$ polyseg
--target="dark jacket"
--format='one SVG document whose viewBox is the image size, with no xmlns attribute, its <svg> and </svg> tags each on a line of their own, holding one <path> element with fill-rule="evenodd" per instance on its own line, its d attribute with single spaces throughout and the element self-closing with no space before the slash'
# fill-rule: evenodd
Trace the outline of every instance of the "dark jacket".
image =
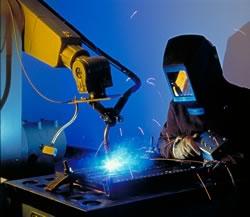
<svg viewBox="0 0 250 217">
<path fill-rule="evenodd" d="M 219 103 L 214 102 L 210 107 L 206 107 L 206 111 L 205 115 L 199 116 L 193 116 L 188 114 L 187 109 L 188 105 L 171 102 L 168 111 L 167 119 L 161 132 L 158 142 L 158 147 L 162 156 L 168 158 L 172 158 L 172 148 L 173 142 L 178 136 L 183 137 L 189 135 L 193 135 L 196 133 L 201 133 L 205 131 L 211 130 L 217 134 L 227 138 L 229 147 L 229 154 L 240 153 L 244 154 L 245 158 L 249 159 L 250 147 L 250 129 L 249 125 L 250 121 L 250 108 L 249 104 L 250 100 L 250 90 L 229 84 L 228 89 L 225 89 L 225 96 Z"/>
</svg>

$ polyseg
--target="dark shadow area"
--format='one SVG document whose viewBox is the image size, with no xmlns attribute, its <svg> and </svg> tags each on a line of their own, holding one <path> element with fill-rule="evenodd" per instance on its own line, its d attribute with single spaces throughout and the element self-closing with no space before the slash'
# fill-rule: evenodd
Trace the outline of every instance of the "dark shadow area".
<svg viewBox="0 0 250 217">
<path fill-rule="evenodd" d="M 250 22 L 248 22 L 239 29 L 235 29 L 236 32 L 228 39 L 227 44 L 224 60 L 223 66 L 224 74 L 225 78 L 230 82 L 239 86 L 250 88 Z"/>
</svg>

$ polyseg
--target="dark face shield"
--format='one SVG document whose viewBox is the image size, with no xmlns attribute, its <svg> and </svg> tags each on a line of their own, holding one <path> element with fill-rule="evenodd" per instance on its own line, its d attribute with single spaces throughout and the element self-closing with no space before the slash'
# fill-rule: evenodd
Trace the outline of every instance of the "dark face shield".
<svg viewBox="0 0 250 217">
<path fill-rule="evenodd" d="M 163 61 L 163 67 L 165 74 L 173 95 L 173 101 L 180 103 L 184 103 L 189 107 L 203 107 L 208 112 L 212 112 L 223 105 L 224 105 L 226 99 L 231 97 L 226 93 L 229 86 L 228 82 L 224 79 L 222 71 L 215 46 L 203 36 L 199 35 L 180 35 L 168 40 L 165 51 Z"/>
<path fill-rule="evenodd" d="M 184 64 L 172 64 L 174 65 L 169 65 L 164 67 L 164 70 L 166 78 L 171 90 L 173 97 L 173 101 L 176 102 L 195 102 L 196 98 L 190 81 L 187 70 Z"/>
</svg>

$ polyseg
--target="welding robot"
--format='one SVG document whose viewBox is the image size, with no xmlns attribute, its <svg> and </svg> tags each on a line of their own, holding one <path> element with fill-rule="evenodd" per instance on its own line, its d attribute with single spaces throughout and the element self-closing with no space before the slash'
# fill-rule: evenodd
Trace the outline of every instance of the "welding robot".
<svg viewBox="0 0 250 217">
<path fill-rule="evenodd" d="M 114 126 L 121 118 L 120 113 L 131 94 L 138 90 L 141 84 L 140 80 L 135 73 L 131 71 L 97 47 L 73 26 L 65 20 L 46 4 L 41 0 L 8 0 L 1 2 L 1 63 L 1 99 L 0 103 L 1 109 L 1 153 L 0 151 L 1 172 L 0 177 L 9 177 L 13 178 L 18 175 L 23 175 L 23 169 L 28 164 L 32 165 L 28 168 L 35 168 L 35 162 L 41 161 L 41 168 L 37 175 L 42 174 L 46 164 L 53 165 L 54 159 L 61 159 L 64 155 L 66 147 L 66 139 L 63 130 L 74 121 L 78 113 L 78 103 L 87 103 L 99 112 L 106 125 L 104 131 L 104 139 L 103 143 L 106 154 L 109 150 L 109 133 L 110 127 Z M 71 120 L 63 126 L 59 126 L 56 121 L 48 121 L 42 120 L 36 123 L 22 123 L 21 114 L 21 70 L 37 94 L 48 100 L 52 101 L 40 93 L 34 86 L 27 76 L 21 58 L 20 50 L 29 55 L 54 68 L 62 67 L 66 67 L 70 69 L 76 83 L 77 89 L 80 94 L 85 94 L 85 97 L 76 98 L 65 102 L 55 102 L 53 103 L 71 104 L 75 105 L 75 113 Z M 128 77 L 132 79 L 134 85 L 121 94 L 115 106 L 111 108 L 106 108 L 101 101 L 113 98 L 106 95 L 105 89 L 113 85 L 111 74 L 111 64 Z M 98 55 L 90 56 L 89 52 L 81 46 L 84 45 Z"/>
</svg>

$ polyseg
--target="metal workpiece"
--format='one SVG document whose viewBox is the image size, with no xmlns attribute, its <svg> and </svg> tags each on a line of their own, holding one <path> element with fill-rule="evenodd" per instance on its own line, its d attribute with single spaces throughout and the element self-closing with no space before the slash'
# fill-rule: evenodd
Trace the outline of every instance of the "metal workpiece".
<svg viewBox="0 0 250 217">
<path fill-rule="evenodd" d="M 176 168 L 171 172 L 158 171 L 153 171 L 143 174 L 135 174 L 134 178 L 128 177 L 117 176 L 110 180 L 111 182 L 107 183 L 101 182 L 101 175 L 89 170 L 75 171 L 78 177 L 82 174 L 82 180 L 69 183 L 65 183 L 52 192 L 45 190 L 47 186 L 60 175 L 60 173 L 17 180 L 8 181 L 4 183 L 8 199 L 10 203 L 11 216 L 23 216 L 19 213 L 29 213 L 23 217 L 41 214 L 48 213 L 44 216 L 64 216 L 65 213 L 71 213 L 72 216 L 126 216 L 138 213 L 145 215 L 148 213 L 153 213 L 157 216 L 165 210 L 172 216 L 183 216 L 189 210 L 194 209 L 194 205 L 198 206 L 197 210 L 192 210 L 192 216 L 201 216 L 201 209 L 205 209 L 220 198 L 226 196 L 225 191 L 232 186 L 222 170 L 215 169 L 220 175 L 216 174 L 210 177 L 210 170 L 213 166 L 206 166 L 203 168 Z M 203 186 L 197 177 L 192 176 L 192 171 L 200 175 L 211 197 L 210 199 L 206 193 Z M 185 184 L 183 174 L 190 174 L 190 180 Z M 177 205 L 182 201 L 185 201 L 183 209 L 177 209 Z M 91 176 L 96 181 L 96 185 L 90 183 Z M 112 195 L 107 193 L 107 187 L 113 190 Z M 99 183 L 104 188 L 98 188 L 98 182 L 97 177 L 99 177 Z"/>
</svg>

